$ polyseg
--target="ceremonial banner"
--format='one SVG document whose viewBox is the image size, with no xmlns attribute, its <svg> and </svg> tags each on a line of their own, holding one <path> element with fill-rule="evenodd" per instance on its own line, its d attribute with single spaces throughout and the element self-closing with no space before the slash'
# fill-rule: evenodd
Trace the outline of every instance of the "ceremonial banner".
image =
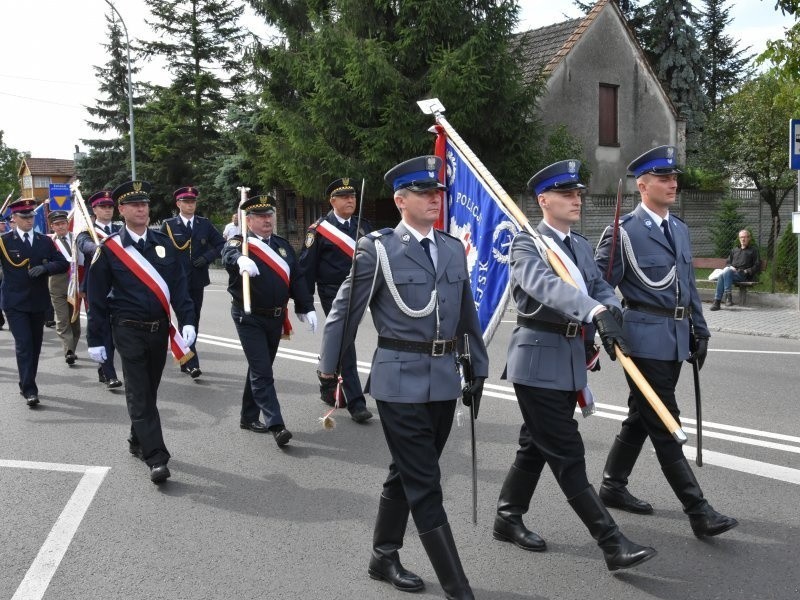
<svg viewBox="0 0 800 600">
<path fill-rule="evenodd" d="M 483 334 L 484 342 L 488 345 L 505 311 L 509 293 L 509 251 L 512 240 L 521 228 L 514 218 L 507 212 L 498 198 L 463 155 L 448 139 L 445 145 L 443 161 L 446 166 L 448 232 L 461 240 L 465 249 L 473 296 Z M 439 136 L 445 136 L 444 130 L 439 130 Z"/>
</svg>

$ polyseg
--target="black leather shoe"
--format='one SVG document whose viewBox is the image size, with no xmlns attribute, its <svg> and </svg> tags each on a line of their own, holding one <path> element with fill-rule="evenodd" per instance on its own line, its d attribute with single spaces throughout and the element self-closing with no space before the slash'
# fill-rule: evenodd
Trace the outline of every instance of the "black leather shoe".
<svg viewBox="0 0 800 600">
<path fill-rule="evenodd" d="M 617 489 L 601 484 L 598 495 L 605 506 L 610 508 L 614 508 L 637 514 L 652 514 L 653 510 L 652 505 L 634 496 L 624 487 Z"/>
<path fill-rule="evenodd" d="M 270 430 L 279 448 L 287 445 L 292 437 L 292 433 L 284 427 L 283 428 Z"/>
<path fill-rule="evenodd" d="M 248 423 L 240 421 L 240 428 L 251 431 L 257 433 L 264 433 L 268 432 L 268 428 L 264 424 L 259 421 L 255 421 Z"/>
<path fill-rule="evenodd" d="M 56 322 L 54 321 L 46 321 L 45 323 L 45 327 L 50 328 L 54 328 L 56 324 Z"/>
<path fill-rule="evenodd" d="M 512 515 L 506 516 L 496 515 L 493 528 L 493 538 L 500 541 L 509 542 L 526 551 L 539 552 L 546 551 L 547 547 L 546 542 L 536 533 L 527 529 L 520 516 Z"/>
<path fill-rule="evenodd" d="M 99 383 L 107 383 L 108 380 L 104 374 L 102 370 L 102 368 L 99 368 L 97 372 L 98 372 L 98 379 Z"/>
<path fill-rule="evenodd" d="M 351 413 L 351 419 L 357 423 L 363 423 L 367 421 L 373 417 L 373 415 L 366 407 L 362 407 L 357 409 Z"/>
<path fill-rule="evenodd" d="M 107 390 L 108 389 L 112 389 L 117 388 L 122 386 L 122 382 L 116 378 L 112 378 L 106 381 Z"/>
<path fill-rule="evenodd" d="M 423 581 L 419 576 L 403 567 L 396 552 L 391 557 L 379 556 L 374 551 L 369 563 L 368 572 L 371 579 L 382 581 L 387 581 L 399 591 L 410 592 L 416 592 L 422 590 L 425 586 Z"/>
<path fill-rule="evenodd" d="M 75 363 L 76 359 L 76 355 L 72 350 L 68 350 L 65 355 L 65 360 L 66 364 L 71 365 Z"/>
<path fill-rule="evenodd" d="M 198 367 L 194 367 L 187 370 L 188 375 L 193 379 L 195 379 L 199 377 L 202 373 L 201 369 Z"/>
<path fill-rule="evenodd" d="M 171 475 L 171 474 L 166 464 L 158 464 L 150 466 L 150 478 L 152 482 L 157 484 L 166 481 Z"/>
<path fill-rule="evenodd" d="M 37 394 L 29 394 L 25 396 L 27 405 L 31 408 L 35 408 L 39 403 L 40 402 Z"/>
</svg>

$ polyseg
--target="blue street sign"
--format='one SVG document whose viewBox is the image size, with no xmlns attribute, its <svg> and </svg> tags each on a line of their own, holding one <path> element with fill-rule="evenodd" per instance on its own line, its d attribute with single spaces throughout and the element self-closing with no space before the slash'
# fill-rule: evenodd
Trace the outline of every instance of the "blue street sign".
<svg viewBox="0 0 800 600">
<path fill-rule="evenodd" d="M 791 119 L 790 122 L 789 157 L 790 155 L 790 168 L 794 170 L 800 170 L 800 119 Z"/>
<path fill-rule="evenodd" d="M 71 190 L 69 184 L 49 184 L 49 202 L 48 207 L 50 211 L 58 210 L 71 211 Z"/>
</svg>

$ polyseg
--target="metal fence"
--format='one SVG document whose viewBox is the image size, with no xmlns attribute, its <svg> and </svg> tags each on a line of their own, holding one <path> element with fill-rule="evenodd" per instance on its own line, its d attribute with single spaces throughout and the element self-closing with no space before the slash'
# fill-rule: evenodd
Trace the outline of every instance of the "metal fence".
<svg viewBox="0 0 800 600">
<path fill-rule="evenodd" d="M 729 197 L 736 201 L 736 211 L 741 217 L 742 227 L 750 230 L 756 243 L 765 251 L 769 238 L 771 226 L 771 216 L 769 207 L 761 201 L 757 189 L 735 188 L 726 193 L 689 191 L 681 192 L 671 212 L 686 222 L 689 227 L 694 257 L 713 257 L 721 255 L 715 249 L 714 237 L 715 225 L 719 223 L 724 200 Z M 605 228 L 612 223 L 616 205 L 616 195 L 587 195 L 584 199 L 584 205 L 580 222 L 572 228 L 587 237 L 592 245 L 596 245 Z M 794 189 L 782 202 L 780 211 L 781 233 L 791 225 L 791 215 L 796 205 Z M 541 220 L 541 212 L 535 198 L 524 198 L 523 205 L 526 214 L 533 223 Z M 639 194 L 628 194 L 623 196 L 621 215 L 633 210 L 639 202 Z M 731 249 L 735 242 L 739 227 L 735 227 L 728 234 L 731 240 Z M 761 258 L 767 258 L 764 251 Z"/>
</svg>

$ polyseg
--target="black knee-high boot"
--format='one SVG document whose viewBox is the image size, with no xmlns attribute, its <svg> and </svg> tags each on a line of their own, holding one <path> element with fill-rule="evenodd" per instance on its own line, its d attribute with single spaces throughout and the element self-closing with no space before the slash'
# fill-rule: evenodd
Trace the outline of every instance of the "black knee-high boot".
<svg viewBox="0 0 800 600">
<path fill-rule="evenodd" d="M 568 501 L 587 528 L 603 552 L 608 569 L 612 571 L 636 566 L 650 559 L 656 554 L 656 550 L 650 547 L 641 546 L 627 539 L 619 530 L 613 519 L 600 500 L 593 487 L 589 487 Z"/>
<path fill-rule="evenodd" d="M 444 525 L 420 535 L 420 539 L 431 562 L 448 600 L 475 600 L 462 566 L 455 544 L 449 524 L 445 523 Z"/>
<path fill-rule="evenodd" d="M 609 452 L 603 474 L 603 481 L 599 490 L 599 496 L 606 507 L 616 508 L 638 514 L 651 514 L 654 510 L 650 504 L 635 497 L 627 490 L 628 478 L 635 464 L 642 446 L 635 446 L 623 441 L 618 435 Z"/>
<path fill-rule="evenodd" d="M 381 495 L 375 526 L 373 540 L 373 549 L 369 564 L 368 573 L 374 579 L 387 581 L 400 591 L 415 592 L 424 589 L 424 582 L 420 577 L 404 568 L 400 562 L 398 550 L 402 547 L 409 514 L 409 505 L 404 501 L 392 500 Z"/>
<path fill-rule="evenodd" d="M 701 489 L 687 460 L 685 458 L 661 468 L 663 472 L 673 490 L 683 506 L 683 510 L 689 517 L 692 529 L 696 537 L 716 536 L 737 526 L 738 522 L 736 519 L 723 515 L 714 510 L 704 497 Z"/>
<path fill-rule="evenodd" d="M 540 536 L 526 528 L 521 517 L 527 512 L 540 475 L 524 471 L 512 465 L 506 477 L 498 498 L 497 513 L 494 523 L 493 532 L 494 539 L 510 542 L 525 550 L 532 551 L 546 551 L 546 543 Z"/>
</svg>

